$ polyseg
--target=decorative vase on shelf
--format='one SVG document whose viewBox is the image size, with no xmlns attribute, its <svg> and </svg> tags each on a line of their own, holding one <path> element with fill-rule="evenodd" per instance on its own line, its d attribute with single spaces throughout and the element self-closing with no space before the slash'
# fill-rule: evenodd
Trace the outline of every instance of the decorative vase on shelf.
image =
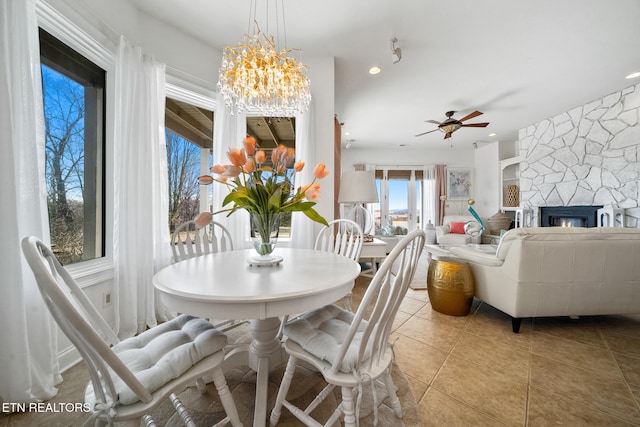
<svg viewBox="0 0 640 427">
<path fill-rule="evenodd" d="M 486 220 L 487 226 L 488 224 L 489 231 L 491 235 L 500 235 L 500 230 L 509 230 L 512 220 L 509 216 L 498 210 L 498 212 Z"/>
<path fill-rule="evenodd" d="M 259 256 L 257 260 L 267 260 L 272 259 L 271 254 L 275 248 L 278 239 L 281 215 L 282 214 L 267 214 L 263 215 L 255 214 L 251 214 L 251 236 L 254 247 Z"/>
<path fill-rule="evenodd" d="M 518 207 L 520 203 L 519 198 L 519 189 L 518 185 L 507 185 L 505 192 L 505 206 L 510 207 Z"/>
</svg>

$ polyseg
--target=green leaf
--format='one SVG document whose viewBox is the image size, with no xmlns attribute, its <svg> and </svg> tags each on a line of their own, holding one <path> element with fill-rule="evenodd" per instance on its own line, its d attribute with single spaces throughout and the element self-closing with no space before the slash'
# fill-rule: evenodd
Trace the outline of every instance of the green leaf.
<svg viewBox="0 0 640 427">
<path fill-rule="evenodd" d="M 292 204 L 283 206 L 282 211 L 284 212 L 305 211 L 312 208 L 312 207 L 317 203 L 308 201 L 306 202 L 299 202 Z"/>
<path fill-rule="evenodd" d="M 326 226 L 328 226 L 328 222 L 315 210 L 313 208 L 309 208 L 309 209 L 303 211 L 305 215 L 314 221 L 322 224 Z"/>
<path fill-rule="evenodd" d="M 274 193 L 271 196 L 268 201 L 268 206 L 269 210 L 273 209 L 277 211 L 279 211 L 281 206 L 281 195 L 282 191 L 281 187 L 278 187 Z"/>
</svg>

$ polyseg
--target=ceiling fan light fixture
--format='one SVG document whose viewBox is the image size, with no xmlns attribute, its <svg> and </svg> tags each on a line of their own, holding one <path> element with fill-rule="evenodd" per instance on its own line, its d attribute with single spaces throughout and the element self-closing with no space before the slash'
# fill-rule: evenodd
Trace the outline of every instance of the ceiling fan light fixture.
<svg viewBox="0 0 640 427">
<path fill-rule="evenodd" d="M 439 126 L 439 128 L 442 132 L 447 133 L 452 133 L 459 129 L 461 126 L 461 124 L 456 122 L 451 122 L 453 123 L 445 123 Z"/>
<path fill-rule="evenodd" d="M 426 122 L 432 123 L 437 125 L 437 128 L 432 130 L 420 133 L 414 136 L 418 137 L 439 130 L 445 134 L 444 139 L 449 139 L 455 131 L 463 127 L 486 127 L 490 124 L 489 122 L 479 123 L 470 123 L 472 124 L 462 123 L 483 113 L 479 111 L 475 111 L 458 120 L 453 117 L 456 111 L 449 111 L 445 113 L 447 119 L 442 122 L 439 122 L 435 120 L 426 120 Z"/>
</svg>

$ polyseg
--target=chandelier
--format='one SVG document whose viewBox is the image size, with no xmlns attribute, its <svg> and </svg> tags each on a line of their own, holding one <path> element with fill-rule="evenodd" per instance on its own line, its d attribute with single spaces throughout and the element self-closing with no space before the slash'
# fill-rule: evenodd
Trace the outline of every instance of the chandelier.
<svg viewBox="0 0 640 427">
<path fill-rule="evenodd" d="M 274 117 L 294 116 L 298 112 L 307 111 L 311 98 L 309 80 L 306 74 L 307 67 L 289 55 L 296 49 L 277 49 L 274 37 L 262 33 L 255 18 L 255 5 L 253 8 L 254 35 L 250 37 L 247 33 L 238 45 L 224 48 L 217 86 L 224 99 L 225 105 L 232 110 L 257 112 Z"/>
</svg>

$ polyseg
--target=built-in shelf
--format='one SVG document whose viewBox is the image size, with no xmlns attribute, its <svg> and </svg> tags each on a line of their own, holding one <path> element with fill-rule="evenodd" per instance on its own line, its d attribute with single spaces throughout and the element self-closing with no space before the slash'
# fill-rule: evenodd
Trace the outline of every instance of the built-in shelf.
<svg viewBox="0 0 640 427">
<path fill-rule="evenodd" d="M 519 167 L 522 160 L 522 156 L 516 156 L 510 158 L 504 159 L 500 161 L 500 169 L 501 167 L 500 176 L 501 181 L 500 202 L 503 211 L 507 210 L 514 211 L 519 207 L 504 207 L 505 193 L 508 185 L 519 185 L 520 178 L 519 175 Z"/>
</svg>

